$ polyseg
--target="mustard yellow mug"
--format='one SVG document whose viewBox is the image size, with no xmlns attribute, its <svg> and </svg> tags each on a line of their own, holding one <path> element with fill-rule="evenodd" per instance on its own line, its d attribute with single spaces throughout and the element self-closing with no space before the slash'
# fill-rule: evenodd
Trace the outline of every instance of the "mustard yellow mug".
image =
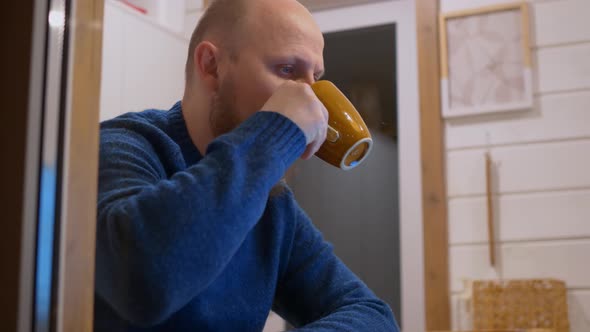
<svg viewBox="0 0 590 332">
<path fill-rule="evenodd" d="M 312 84 L 312 88 L 317 97 L 325 106 L 329 114 L 327 138 L 315 155 L 326 162 L 343 170 L 349 170 L 357 166 L 365 160 L 369 154 L 373 145 L 373 141 L 370 133 L 364 121 L 356 109 L 344 94 L 330 81 L 323 80 Z"/>
</svg>

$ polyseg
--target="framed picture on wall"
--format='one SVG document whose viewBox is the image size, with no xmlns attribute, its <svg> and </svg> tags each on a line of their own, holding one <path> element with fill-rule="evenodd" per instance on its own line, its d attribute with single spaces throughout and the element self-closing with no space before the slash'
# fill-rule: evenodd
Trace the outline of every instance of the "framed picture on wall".
<svg viewBox="0 0 590 332">
<path fill-rule="evenodd" d="M 446 118 L 470 116 L 474 115 L 531 109 L 533 102 L 528 6 L 524 1 L 512 4 L 498 5 L 467 10 L 440 14 L 441 79 L 442 116 Z"/>
</svg>

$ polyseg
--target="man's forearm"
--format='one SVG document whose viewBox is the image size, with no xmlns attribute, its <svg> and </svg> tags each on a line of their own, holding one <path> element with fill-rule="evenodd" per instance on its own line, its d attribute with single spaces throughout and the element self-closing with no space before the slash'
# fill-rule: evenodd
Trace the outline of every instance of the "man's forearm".
<svg viewBox="0 0 590 332">
<path fill-rule="evenodd" d="M 233 132 L 218 138 L 209 147 L 207 155 L 197 164 L 175 174 L 169 179 L 156 179 L 166 174 L 152 174 L 157 165 L 146 164 L 145 160 L 130 160 L 135 154 L 109 155 L 109 159 L 101 160 L 99 207 L 97 234 L 97 292 L 122 316 L 133 322 L 151 321 L 157 323 L 187 303 L 209 285 L 231 259 L 248 233 L 263 213 L 270 189 L 281 177 L 287 163 L 293 162 L 305 147 L 303 136 L 288 119 L 268 113 L 251 120 Z M 293 133 L 294 137 L 277 136 L 282 128 Z M 116 148 L 134 141 L 113 143 Z M 298 144 L 295 149 L 287 150 L 290 144 Z M 141 146 L 128 149 L 145 150 Z M 102 148 L 109 148 L 108 141 Z M 136 165 L 146 165 L 142 169 Z"/>
</svg>

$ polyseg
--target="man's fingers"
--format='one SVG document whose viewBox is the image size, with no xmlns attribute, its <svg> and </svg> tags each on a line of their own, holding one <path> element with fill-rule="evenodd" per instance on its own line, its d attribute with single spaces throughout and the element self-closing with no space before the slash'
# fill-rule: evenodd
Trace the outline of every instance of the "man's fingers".
<svg viewBox="0 0 590 332">
<path fill-rule="evenodd" d="M 316 152 L 312 153 L 312 144 L 307 145 L 307 146 L 305 151 L 301 157 L 301 159 L 306 160 L 310 159 L 313 155 Z"/>
<path fill-rule="evenodd" d="M 327 126 L 324 126 L 316 135 L 316 139 L 307 146 L 305 151 L 301 158 L 305 160 L 307 160 L 311 158 L 321 147 L 325 140 L 327 136 Z"/>
<path fill-rule="evenodd" d="M 326 121 L 327 123 L 329 119 L 329 113 L 326 108 L 323 104 L 321 104 L 322 112 Z"/>
</svg>

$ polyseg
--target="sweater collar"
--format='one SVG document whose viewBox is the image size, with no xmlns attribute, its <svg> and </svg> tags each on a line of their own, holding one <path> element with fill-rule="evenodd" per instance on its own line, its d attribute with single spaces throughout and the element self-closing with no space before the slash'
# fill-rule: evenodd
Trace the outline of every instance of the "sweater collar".
<svg viewBox="0 0 590 332">
<path fill-rule="evenodd" d="M 182 152 L 187 167 L 194 164 L 199 161 L 202 157 L 197 148 L 192 141 L 188 132 L 182 111 L 182 106 L 180 100 L 166 113 L 169 121 L 169 135 L 179 146 Z"/>
</svg>

